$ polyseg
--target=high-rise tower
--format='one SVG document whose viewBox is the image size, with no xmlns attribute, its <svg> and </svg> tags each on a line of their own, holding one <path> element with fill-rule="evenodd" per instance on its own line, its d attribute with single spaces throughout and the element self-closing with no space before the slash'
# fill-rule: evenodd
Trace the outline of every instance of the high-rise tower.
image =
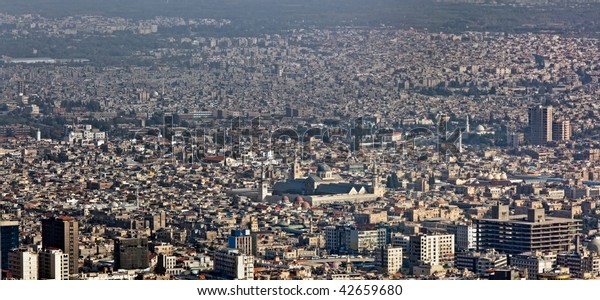
<svg viewBox="0 0 600 300">
<path fill-rule="evenodd" d="M 19 247 L 19 221 L 0 221 L 0 262 L 1 260 L 0 269 L 8 270 L 8 255 L 11 250 Z"/>
<path fill-rule="evenodd" d="M 552 141 L 552 116 L 553 110 L 552 106 L 544 106 L 540 105 L 538 106 L 530 107 L 528 110 L 529 136 L 530 143 L 536 145 L 543 145 L 551 141 Z"/>
<path fill-rule="evenodd" d="M 74 274 L 78 273 L 79 261 L 79 250 L 78 223 L 74 218 L 66 216 L 59 217 L 53 217 L 48 219 L 42 220 L 42 244 L 44 249 L 54 248 L 61 249 L 64 253 L 69 255 L 69 273 Z"/>
</svg>

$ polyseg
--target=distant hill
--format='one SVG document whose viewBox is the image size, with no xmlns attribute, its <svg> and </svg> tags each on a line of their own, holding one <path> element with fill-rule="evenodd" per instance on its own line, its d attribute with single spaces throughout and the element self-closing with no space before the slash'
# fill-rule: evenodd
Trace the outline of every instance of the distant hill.
<svg viewBox="0 0 600 300">
<path fill-rule="evenodd" d="M 70 15 L 94 15 L 115 16 L 136 19 L 147 19 L 157 16 L 228 19 L 233 21 L 232 31 L 246 30 L 270 32 L 292 28 L 316 26 L 320 27 L 343 26 L 385 26 L 424 28 L 434 31 L 456 32 L 469 31 L 498 31 L 521 32 L 549 31 L 559 33 L 582 33 L 597 34 L 600 30 L 600 4 L 579 3 L 589 0 L 567 1 L 557 1 L 556 5 L 537 5 L 529 7 L 520 7 L 516 5 L 493 5 L 462 2 L 490 2 L 481 0 L 102 0 L 0 0 L 0 12 L 15 14 L 33 13 L 51 17 L 62 17 Z M 536 0 L 520 0 L 521 3 L 541 3 Z"/>
</svg>

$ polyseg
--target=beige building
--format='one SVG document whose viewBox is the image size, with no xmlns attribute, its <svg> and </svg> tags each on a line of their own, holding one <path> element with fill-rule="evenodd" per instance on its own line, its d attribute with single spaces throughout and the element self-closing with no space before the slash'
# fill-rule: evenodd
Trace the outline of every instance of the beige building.
<svg viewBox="0 0 600 300">
<path fill-rule="evenodd" d="M 385 273 L 390 274 L 395 274 L 400 272 L 402 267 L 403 257 L 402 259 L 403 253 L 403 249 L 399 247 L 385 246 L 378 249 L 377 257 L 377 261 L 380 267 Z"/>
<path fill-rule="evenodd" d="M 411 265 L 414 266 L 421 264 L 442 265 L 454 262 L 455 239 L 454 235 L 432 235 L 418 234 L 410 237 L 409 244 L 409 260 Z"/>
<path fill-rule="evenodd" d="M 158 257 L 156 269 L 155 268 L 156 272 L 160 274 L 175 275 L 179 272 L 178 271 L 175 267 L 176 267 L 177 258 L 174 256 L 162 254 L 159 254 Z"/>
<path fill-rule="evenodd" d="M 570 140 L 571 136 L 571 127 L 569 121 L 566 121 L 562 120 L 560 121 L 554 121 L 552 124 L 552 137 L 553 141 L 566 141 Z"/>
<path fill-rule="evenodd" d="M 538 274 L 546 273 L 552 271 L 557 259 L 557 254 L 551 251 L 545 252 L 537 251 L 535 252 L 527 252 L 516 255 L 511 256 L 510 265 L 520 269 L 526 271 L 528 279 L 536 279 L 538 276 Z"/>
<path fill-rule="evenodd" d="M 69 258 L 68 254 L 63 253 L 61 249 L 46 249 L 39 253 L 39 279 L 69 280 Z"/>
<path fill-rule="evenodd" d="M 38 254 L 26 248 L 19 248 L 15 249 L 8 254 L 9 265 L 9 269 L 15 278 L 26 280 L 38 280 Z"/>
<path fill-rule="evenodd" d="M 375 212 L 360 213 L 355 215 L 355 220 L 357 224 L 375 224 L 387 222 L 388 218 L 387 211 L 385 211 Z"/>
<path fill-rule="evenodd" d="M 254 258 L 255 257 L 243 254 L 239 249 L 224 249 L 215 251 L 214 256 L 214 271 L 222 277 L 241 280 L 254 280 Z"/>
</svg>

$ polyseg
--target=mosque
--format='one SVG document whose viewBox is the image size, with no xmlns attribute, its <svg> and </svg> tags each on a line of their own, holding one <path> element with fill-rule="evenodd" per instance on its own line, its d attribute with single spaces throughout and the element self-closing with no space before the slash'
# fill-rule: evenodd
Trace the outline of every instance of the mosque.
<svg viewBox="0 0 600 300">
<path fill-rule="evenodd" d="M 351 183 L 345 181 L 326 164 L 318 164 L 315 173 L 310 173 L 306 177 L 302 172 L 298 162 L 296 161 L 291 169 L 288 179 L 284 181 L 276 182 L 270 190 L 263 176 L 259 185 L 258 190 L 232 190 L 229 194 L 243 195 L 260 202 L 272 202 L 289 201 L 290 198 L 304 206 L 316 206 L 324 204 L 361 202 L 374 200 L 382 196 L 385 192 L 385 188 L 381 183 L 379 173 L 375 170 L 373 173 L 371 184 Z"/>
<path fill-rule="evenodd" d="M 385 190 L 380 181 L 380 176 L 375 169 L 372 179 L 371 185 L 346 182 L 326 164 L 321 164 L 317 165 L 316 173 L 312 173 L 305 177 L 302 176 L 298 163 L 294 162 L 289 178 L 285 181 L 275 183 L 272 189 L 272 196 L 279 196 L 297 200 L 301 198 L 312 206 L 317 206 L 323 204 L 327 204 L 345 202 L 358 202 L 374 200 L 384 195 Z"/>
</svg>

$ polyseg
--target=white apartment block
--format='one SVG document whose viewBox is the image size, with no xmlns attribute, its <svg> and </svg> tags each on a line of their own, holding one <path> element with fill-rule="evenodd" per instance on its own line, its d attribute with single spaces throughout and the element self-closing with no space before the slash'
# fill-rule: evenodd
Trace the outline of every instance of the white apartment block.
<svg viewBox="0 0 600 300">
<path fill-rule="evenodd" d="M 25 280 L 38 280 L 38 254 L 29 250 L 25 248 L 19 248 L 9 252 L 8 259 L 9 269 L 15 278 Z"/>
<path fill-rule="evenodd" d="M 454 255 L 455 239 L 454 235 L 418 235 L 410 237 L 410 252 L 409 257 L 411 264 L 416 265 L 420 263 L 435 265 L 442 265 L 448 263 L 452 263 L 454 260 Z"/>
<path fill-rule="evenodd" d="M 224 249 L 215 251 L 214 256 L 214 271 L 219 274 L 225 277 L 242 280 L 254 280 L 254 257 L 250 255 L 246 255 L 242 253 L 237 249 Z"/>
<path fill-rule="evenodd" d="M 63 252 L 59 249 L 47 249 L 39 253 L 39 278 L 42 279 L 65 280 L 69 280 L 69 255 Z"/>
</svg>

